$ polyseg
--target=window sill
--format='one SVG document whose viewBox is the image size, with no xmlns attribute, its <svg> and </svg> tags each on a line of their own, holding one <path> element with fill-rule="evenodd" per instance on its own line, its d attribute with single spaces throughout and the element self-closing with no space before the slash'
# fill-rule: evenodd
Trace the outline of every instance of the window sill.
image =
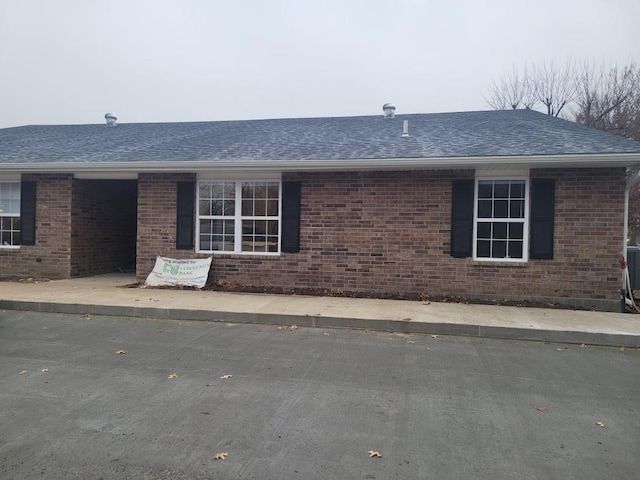
<svg viewBox="0 0 640 480">
<path fill-rule="evenodd" d="M 269 253 L 271 252 L 240 252 L 218 251 L 196 251 L 197 254 L 210 255 L 221 257 L 235 257 L 239 258 L 254 257 L 259 257 L 276 258 L 281 256 L 281 253 L 277 252 Z"/>
<path fill-rule="evenodd" d="M 510 261 L 500 260 L 483 260 L 473 259 L 471 263 L 472 266 L 492 267 L 507 268 L 520 268 L 529 266 L 529 262 L 525 260 L 514 260 Z"/>
</svg>

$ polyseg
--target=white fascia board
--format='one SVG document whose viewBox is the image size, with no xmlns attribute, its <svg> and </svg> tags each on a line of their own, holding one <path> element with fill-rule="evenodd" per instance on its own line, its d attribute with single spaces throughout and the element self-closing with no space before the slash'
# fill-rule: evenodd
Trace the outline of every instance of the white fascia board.
<svg viewBox="0 0 640 480">
<path fill-rule="evenodd" d="M 328 160 L 276 160 L 194 161 L 112 162 L 88 163 L 72 162 L 44 163 L 0 164 L 0 173 L 25 173 L 29 172 L 48 173 L 74 173 L 90 172 L 106 174 L 116 172 L 152 172 L 156 173 L 171 172 L 191 172 L 234 171 L 238 173 L 257 170 L 285 172 L 292 171 L 336 171 L 437 169 L 442 170 L 488 168 L 557 168 L 626 167 L 640 162 L 640 153 L 621 153 L 615 154 L 555 155 L 521 156 L 403 158 Z"/>
</svg>

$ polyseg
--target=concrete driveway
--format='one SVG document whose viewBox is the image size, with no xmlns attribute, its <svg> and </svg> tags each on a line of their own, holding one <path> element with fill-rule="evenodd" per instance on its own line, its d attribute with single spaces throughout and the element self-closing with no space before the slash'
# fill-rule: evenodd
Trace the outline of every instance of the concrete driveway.
<svg viewBox="0 0 640 480">
<path fill-rule="evenodd" d="M 614 348 L 423 335 L 234 324 L 0 311 L 0 479 L 99 479 L 447 479 L 636 478 L 639 467 L 640 437 L 640 350 Z M 214 460 L 215 453 L 227 453 L 226 459 Z M 378 451 L 382 457 L 370 457 L 368 451 Z"/>
</svg>

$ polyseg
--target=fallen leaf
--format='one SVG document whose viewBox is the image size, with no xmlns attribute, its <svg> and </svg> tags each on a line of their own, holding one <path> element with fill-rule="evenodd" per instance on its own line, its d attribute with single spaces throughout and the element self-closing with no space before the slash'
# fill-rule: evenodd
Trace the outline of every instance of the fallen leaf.
<svg viewBox="0 0 640 480">
<path fill-rule="evenodd" d="M 120 355 L 125 354 L 128 352 L 125 350 L 117 350 L 115 353 L 116 355 Z"/>
<path fill-rule="evenodd" d="M 377 451 L 369 450 L 368 453 L 370 458 L 376 457 L 380 458 L 383 456 Z"/>
<path fill-rule="evenodd" d="M 225 375 L 218 377 L 221 379 L 228 379 L 232 378 L 233 375 L 229 374 L 225 374 Z"/>
<path fill-rule="evenodd" d="M 432 336 L 430 337 L 435 339 L 439 337 L 439 335 L 430 335 Z"/>
<path fill-rule="evenodd" d="M 227 452 L 218 452 L 220 453 L 216 453 L 213 458 L 215 459 L 213 460 L 227 459 L 225 458 L 229 455 L 228 454 Z"/>
<path fill-rule="evenodd" d="M 92 319 L 92 315 L 88 313 L 86 313 L 82 316 L 86 319 Z"/>
<path fill-rule="evenodd" d="M 587 346 L 586 344 L 582 343 L 581 345 L 580 343 L 580 348 L 586 348 Z"/>
<path fill-rule="evenodd" d="M 49 369 L 48 368 L 44 368 L 40 371 L 43 373 L 45 373 L 49 372 Z"/>
<path fill-rule="evenodd" d="M 27 370 L 23 370 L 18 373 L 21 375 L 23 375 L 29 373 L 29 371 Z"/>
<path fill-rule="evenodd" d="M 536 406 L 535 409 L 542 412 L 545 412 L 549 409 L 545 406 Z"/>
<path fill-rule="evenodd" d="M 167 378 L 170 379 L 176 379 L 178 378 L 178 374 L 176 373 L 173 373 L 169 374 Z"/>
<path fill-rule="evenodd" d="M 601 428 L 605 428 L 605 424 L 604 423 L 600 421 L 596 421 L 596 425 Z"/>
</svg>

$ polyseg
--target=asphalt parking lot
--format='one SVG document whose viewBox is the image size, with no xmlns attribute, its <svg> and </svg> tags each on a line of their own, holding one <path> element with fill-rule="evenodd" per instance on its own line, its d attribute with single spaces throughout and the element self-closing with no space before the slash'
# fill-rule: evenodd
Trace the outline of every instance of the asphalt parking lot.
<svg viewBox="0 0 640 480">
<path fill-rule="evenodd" d="M 640 350 L 456 337 L 234 324 L 0 311 L 0 479 L 241 479 L 446 479 L 636 478 L 640 464 Z M 226 453 L 225 459 L 213 459 L 216 453 Z"/>
</svg>

